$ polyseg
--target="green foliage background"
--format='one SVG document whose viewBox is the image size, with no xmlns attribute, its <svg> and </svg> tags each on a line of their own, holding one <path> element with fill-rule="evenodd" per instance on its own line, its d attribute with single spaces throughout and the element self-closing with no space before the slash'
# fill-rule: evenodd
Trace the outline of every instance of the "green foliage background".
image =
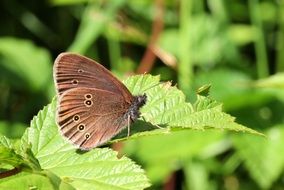
<svg viewBox="0 0 284 190">
<path fill-rule="evenodd" d="M 87 181 L 72 186 L 57 176 L 66 176 L 68 172 L 54 168 L 43 174 L 41 169 L 49 169 L 50 165 L 44 165 L 32 147 L 32 154 L 27 144 L 13 152 L 11 148 L 19 143 L 19 138 L 25 139 L 24 132 L 32 119 L 43 107 L 51 102 L 55 94 L 52 76 L 52 65 L 55 58 L 60 52 L 67 51 L 78 52 L 94 59 L 103 64 L 119 77 L 123 79 L 144 64 L 141 60 L 149 46 L 157 58 L 148 72 L 154 75 L 159 75 L 162 81 L 172 81 L 187 96 L 183 97 L 193 105 L 193 115 L 172 121 L 171 125 L 196 127 L 200 130 L 189 130 L 171 129 L 176 132 L 166 135 L 150 135 L 142 133 L 143 137 L 135 136 L 128 141 L 124 141 L 120 154 L 125 155 L 143 168 L 152 185 L 148 189 L 191 189 L 195 190 L 212 189 L 284 189 L 283 177 L 284 165 L 284 127 L 283 123 L 284 93 L 284 1 L 254 0 L 242 1 L 206 0 L 182 0 L 178 1 L 168 0 L 119 0 L 97 1 L 75 0 L 25 1 L 5 0 L 0 2 L 0 134 L 0 153 L 0 159 L 10 158 L 10 165 L 24 165 L 25 171 L 20 174 L 24 182 L 34 176 L 36 186 L 49 189 L 59 186 L 67 189 L 84 185 L 89 188 Z M 234 126 L 233 118 L 221 111 L 221 104 L 201 97 L 196 95 L 196 90 L 200 87 L 211 83 L 210 98 L 223 103 L 223 110 L 235 117 L 239 124 L 264 133 L 267 138 L 246 134 L 207 129 L 206 126 L 225 129 Z M 153 124 L 159 124 L 161 110 L 149 105 L 144 111 Z M 164 25 L 154 44 L 150 44 L 159 12 L 163 19 L 158 21 Z M 100 151 L 107 151 L 110 158 L 115 160 L 117 155 L 105 148 L 89 154 L 100 155 Z M 134 186 L 142 188 L 150 186 L 141 171 L 141 185 Z M 134 93 L 139 92 L 131 82 L 131 78 L 124 82 Z M 211 113 L 218 114 L 221 119 L 214 124 Z M 181 92 L 171 91 L 170 95 L 178 98 Z M 70 157 L 77 156 L 66 146 Z M 165 113 L 173 114 L 174 110 L 171 106 Z M 155 95 L 168 96 L 162 91 L 156 94 L 152 91 Z M 130 165 L 140 171 L 138 166 L 129 161 Z M 46 176 L 57 182 L 51 185 Z M 1 171 L 8 166 L 0 164 Z M 146 65 L 150 64 L 151 60 L 146 60 Z M 70 159 L 69 165 L 75 164 Z M 31 126 L 39 126 L 32 122 Z M 131 189 L 132 185 L 124 187 Z M 85 158 L 80 157 L 82 163 Z"/>
</svg>

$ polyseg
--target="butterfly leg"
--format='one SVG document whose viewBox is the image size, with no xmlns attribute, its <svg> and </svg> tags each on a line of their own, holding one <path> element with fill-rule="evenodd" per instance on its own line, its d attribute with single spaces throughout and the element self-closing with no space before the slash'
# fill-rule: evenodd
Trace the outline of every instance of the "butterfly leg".
<svg viewBox="0 0 284 190">
<path fill-rule="evenodd" d="M 153 125 L 159 129 L 163 129 L 165 128 L 161 127 L 157 124 L 151 124 Z"/>
<path fill-rule="evenodd" d="M 127 119 L 128 125 L 128 133 L 127 137 L 131 136 L 130 135 L 130 116 L 129 114 Z"/>
</svg>

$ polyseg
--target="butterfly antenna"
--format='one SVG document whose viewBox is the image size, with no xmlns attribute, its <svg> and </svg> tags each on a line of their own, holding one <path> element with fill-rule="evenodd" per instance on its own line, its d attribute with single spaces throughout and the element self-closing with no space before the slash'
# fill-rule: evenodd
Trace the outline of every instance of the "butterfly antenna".
<svg viewBox="0 0 284 190">
<path fill-rule="evenodd" d="M 149 90 L 159 85 L 167 83 L 168 82 L 160 82 L 158 83 L 153 85 L 149 87 L 142 91 L 144 91 L 144 92 Z"/>
</svg>

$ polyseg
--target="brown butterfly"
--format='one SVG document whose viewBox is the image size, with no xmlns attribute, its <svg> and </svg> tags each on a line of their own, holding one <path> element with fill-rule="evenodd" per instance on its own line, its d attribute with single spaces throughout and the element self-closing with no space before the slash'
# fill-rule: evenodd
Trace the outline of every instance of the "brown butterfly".
<svg viewBox="0 0 284 190">
<path fill-rule="evenodd" d="M 105 143 L 120 132 L 123 129 L 128 125 L 128 133 L 130 124 L 134 122 L 140 115 L 139 109 L 146 103 L 146 94 L 137 96 L 133 96 L 125 86 L 108 70 L 98 63 L 86 57 L 72 53 L 62 53 L 56 58 L 54 66 L 54 79 L 58 96 L 57 117 L 57 123 L 63 136 L 64 136 L 81 149 L 86 150 L 96 147 Z"/>
</svg>

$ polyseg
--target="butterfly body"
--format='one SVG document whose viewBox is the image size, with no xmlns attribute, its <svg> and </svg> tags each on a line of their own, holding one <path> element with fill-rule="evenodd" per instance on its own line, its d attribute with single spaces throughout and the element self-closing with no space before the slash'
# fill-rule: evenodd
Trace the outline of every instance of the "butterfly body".
<svg viewBox="0 0 284 190">
<path fill-rule="evenodd" d="M 62 53 L 56 58 L 54 66 L 54 78 L 58 95 L 57 120 L 62 135 L 80 148 L 87 150 L 103 144 L 116 135 L 123 129 L 135 121 L 140 115 L 139 109 L 146 103 L 146 95 L 133 96 L 125 86 L 106 69 L 101 65 L 90 59 L 80 55 L 71 53 Z"/>
</svg>

